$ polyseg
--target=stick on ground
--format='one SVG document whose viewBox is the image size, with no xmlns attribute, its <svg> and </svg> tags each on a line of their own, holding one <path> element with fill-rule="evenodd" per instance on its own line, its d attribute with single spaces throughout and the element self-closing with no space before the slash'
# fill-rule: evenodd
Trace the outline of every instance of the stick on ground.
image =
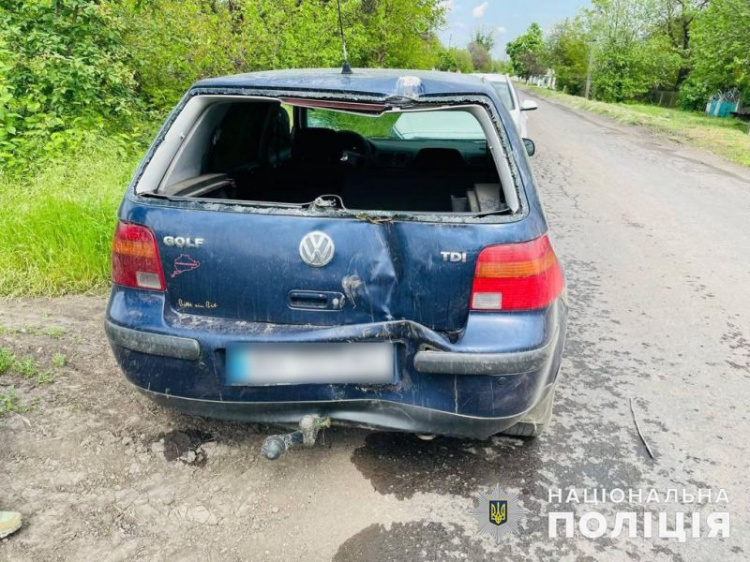
<svg viewBox="0 0 750 562">
<path fill-rule="evenodd" d="M 649 445 L 644 437 L 639 425 L 637 417 L 634 409 L 633 402 L 633 398 L 630 398 L 630 407 L 633 418 L 636 428 L 637 432 L 647 451 L 652 460 L 655 458 L 653 453 Z"/>
</svg>

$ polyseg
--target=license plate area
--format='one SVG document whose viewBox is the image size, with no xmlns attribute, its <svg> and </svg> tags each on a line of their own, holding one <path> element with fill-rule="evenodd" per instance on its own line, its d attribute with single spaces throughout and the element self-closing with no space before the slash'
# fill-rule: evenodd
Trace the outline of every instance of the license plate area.
<svg viewBox="0 0 750 562">
<path fill-rule="evenodd" d="M 226 383 L 231 386 L 256 386 L 302 384 L 393 384 L 395 380 L 395 345 L 389 342 L 359 343 L 276 343 L 240 344 L 228 347 L 226 351 Z"/>
</svg>

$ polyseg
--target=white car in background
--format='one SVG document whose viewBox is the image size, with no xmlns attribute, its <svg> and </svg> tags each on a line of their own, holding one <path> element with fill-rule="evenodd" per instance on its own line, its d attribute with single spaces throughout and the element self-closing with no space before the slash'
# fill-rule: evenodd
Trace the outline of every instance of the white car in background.
<svg viewBox="0 0 750 562">
<path fill-rule="evenodd" d="M 526 100 L 522 103 L 520 103 L 518 96 L 509 76 L 498 74 L 477 74 L 492 86 L 511 115 L 522 138 L 528 138 L 526 112 L 538 109 L 538 104 L 531 100 Z"/>
</svg>

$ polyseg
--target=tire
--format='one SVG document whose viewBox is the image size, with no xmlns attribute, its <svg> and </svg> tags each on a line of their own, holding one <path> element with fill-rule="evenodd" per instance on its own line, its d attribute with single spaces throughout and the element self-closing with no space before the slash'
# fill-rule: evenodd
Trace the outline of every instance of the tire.
<svg viewBox="0 0 750 562">
<path fill-rule="evenodd" d="M 543 433 L 551 420 L 553 411 L 555 385 L 553 384 L 546 390 L 546 394 L 542 397 L 535 407 L 531 410 L 518 422 L 514 425 L 499 434 L 503 435 L 528 438 L 536 437 Z"/>
</svg>

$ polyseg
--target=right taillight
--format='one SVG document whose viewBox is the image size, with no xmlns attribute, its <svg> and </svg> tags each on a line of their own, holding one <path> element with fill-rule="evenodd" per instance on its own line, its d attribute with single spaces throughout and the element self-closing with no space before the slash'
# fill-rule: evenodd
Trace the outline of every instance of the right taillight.
<svg viewBox="0 0 750 562">
<path fill-rule="evenodd" d="M 120 222 L 117 226 L 114 238 L 112 253 L 112 279 L 115 284 L 136 288 L 164 291 L 165 287 L 165 282 L 156 242 L 153 232 L 145 226 L 130 223 Z"/>
<path fill-rule="evenodd" d="M 532 241 L 516 244 L 490 246 L 483 249 L 478 257 L 471 295 L 471 310 L 515 311 L 544 308 L 553 302 L 560 294 L 564 288 L 564 279 L 562 271 L 547 236 L 545 235 Z"/>
</svg>

